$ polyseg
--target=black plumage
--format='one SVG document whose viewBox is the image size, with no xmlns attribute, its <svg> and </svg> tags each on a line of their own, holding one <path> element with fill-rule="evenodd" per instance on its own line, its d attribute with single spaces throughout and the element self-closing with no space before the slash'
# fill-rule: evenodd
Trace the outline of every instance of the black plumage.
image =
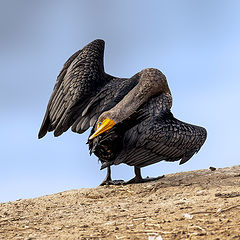
<svg viewBox="0 0 240 240">
<path fill-rule="evenodd" d="M 89 142 L 90 152 L 93 152 L 99 159 L 102 163 L 101 169 L 123 163 L 140 169 L 141 168 L 158 162 L 163 160 L 171 162 L 176 161 L 180 161 L 179 164 L 182 164 L 188 161 L 194 154 L 198 152 L 205 141 L 207 136 L 205 128 L 183 122 L 175 118 L 169 109 L 163 109 L 159 107 L 160 111 L 157 111 L 156 105 L 161 105 L 161 96 L 153 98 L 128 119 L 127 119 L 113 127 L 110 131 L 98 136 Z M 147 181 L 148 179 L 143 180 L 140 175 L 140 179 L 132 178 L 129 183 Z M 90 135 L 94 132 L 94 128 L 93 128 Z M 108 181 L 103 183 L 107 183 L 112 181 Z"/>
<path fill-rule="evenodd" d="M 117 78 L 105 73 L 103 64 L 104 40 L 95 40 L 71 56 L 64 65 L 58 77 L 47 107 L 46 113 L 41 127 L 39 133 L 39 138 L 43 137 L 48 131 L 54 131 L 54 136 L 59 136 L 71 127 L 73 132 L 82 133 L 92 126 L 91 136 L 96 130 L 97 126 L 106 119 L 110 119 L 115 125 L 109 130 L 93 138 L 88 140 L 90 151 L 97 155 L 102 163 L 102 168 L 108 167 L 108 174 L 103 184 L 111 183 L 110 165 L 124 163 L 135 167 L 136 176 L 130 182 L 143 182 L 140 172 L 140 168 L 163 160 L 168 161 L 176 161 L 180 160 L 180 164 L 184 163 L 188 160 L 200 149 L 204 142 L 207 134 L 204 128 L 185 123 L 178 120 L 173 116 L 170 110 L 172 105 L 172 97 L 167 82 L 166 78 L 158 69 L 145 69 L 130 78 Z"/>
<path fill-rule="evenodd" d="M 110 81 L 113 77 L 105 73 L 103 63 L 104 46 L 105 44 L 103 40 L 95 40 L 82 49 L 75 53 L 67 60 L 59 74 L 47 107 L 46 113 L 38 135 L 41 139 L 49 131 L 54 131 L 54 136 L 59 136 L 73 125 L 75 126 L 82 120 L 81 116 L 82 112 L 91 99 L 106 83 Z M 83 128 L 79 128 L 79 133 L 83 132 L 90 126 L 86 122 Z"/>
</svg>

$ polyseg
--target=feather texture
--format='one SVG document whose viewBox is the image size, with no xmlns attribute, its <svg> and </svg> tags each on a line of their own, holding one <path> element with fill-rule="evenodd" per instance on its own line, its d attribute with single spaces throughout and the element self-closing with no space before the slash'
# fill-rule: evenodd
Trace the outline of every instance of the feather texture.
<svg viewBox="0 0 240 240">
<path fill-rule="evenodd" d="M 66 62 L 59 74 L 47 107 L 46 113 L 40 129 L 38 137 L 41 138 L 49 131 L 54 131 L 54 136 L 59 136 L 69 128 L 82 114 L 83 109 L 87 106 L 91 99 L 99 90 L 104 85 L 113 78 L 112 76 L 105 74 L 103 64 L 104 44 L 104 40 L 95 40 L 82 49 L 73 54 Z M 83 124 L 84 130 L 80 128 L 79 132 L 87 129 L 88 124 Z"/>
<path fill-rule="evenodd" d="M 51 96 L 46 111 L 38 136 L 40 139 L 49 131 L 54 131 L 54 136 L 58 136 L 72 127 L 72 132 L 82 133 L 92 126 L 91 136 L 96 128 L 97 122 L 101 118 L 106 116 L 117 123 L 111 130 L 100 135 L 93 139 L 88 141 L 90 152 L 98 156 L 102 163 L 102 168 L 115 164 L 123 163 L 140 168 L 161 161 L 178 161 L 182 164 L 189 160 L 201 147 L 206 139 L 207 133 L 204 128 L 185 123 L 175 118 L 172 114 L 170 110 L 172 106 L 172 97 L 167 82 L 166 77 L 159 70 L 151 68 L 143 70 L 130 78 L 120 78 L 114 77 L 105 73 L 103 64 L 104 46 L 105 44 L 103 40 L 95 40 L 80 50 L 75 53 L 67 60 L 58 76 Z"/>
</svg>

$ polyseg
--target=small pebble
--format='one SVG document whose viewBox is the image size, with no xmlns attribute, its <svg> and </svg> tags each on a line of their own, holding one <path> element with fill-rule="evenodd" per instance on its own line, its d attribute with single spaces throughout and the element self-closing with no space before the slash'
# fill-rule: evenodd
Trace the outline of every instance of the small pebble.
<svg viewBox="0 0 240 240">
<path fill-rule="evenodd" d="M 185 219 L 192 219 L 193 217 L 193 216 L 187 213 L 185 214 L 184 215 Z"/>
<path fill-rule="evenodd" d="M 208 168 L 212 171 L 215 171 L 216 169 L 216 168 L 211 166 Z"/>
<path fill-rule="evenodd" d="M 148 240 L 162 240 L 162 237 L 159 235 L 155 235 L 157 236 L 148 236 Z"/>
<path fill-rule="evenodd" d="M 220 207 L 217 211 L 217 213 L 221 213 L 222 209 Z"/>
<path fill-rule="evenodd" d="M 204 195 L 204 191 L 203 190 L 199 190 L 196 194 L 196 196 L 199 196 Z"/>
</svg>

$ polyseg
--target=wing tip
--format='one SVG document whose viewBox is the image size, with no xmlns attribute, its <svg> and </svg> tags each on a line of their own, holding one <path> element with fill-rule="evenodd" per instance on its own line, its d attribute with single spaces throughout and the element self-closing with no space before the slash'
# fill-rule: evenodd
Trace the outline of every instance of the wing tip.
<svg viewBox="0 0 240 240">
<path fill-rule="evenodd" d="M 48 113 L 48 111 L 46 111 L 46 113 L 44 117 L 44 119 L 40 128 L 38 135 L 38 139 L 40 139 L 44 137 L 47 133 L 49 127 L 50 121 Z"/>
<path fill-rule="evenodd" d="M 180 165 L 184 164 L 185 163 L 193 157 L 193 155 L 197 152 L 195 151 L 192 152 L 183 156 L 180 161 L 179 164 Z"/>
<path fill-rule="evenodd" d="M 47 131 L 42 131 L 40 130 L 38 134 L 38 139 L 40 139 L 44 137 L 46 135 Z"/>
<path fill-rule="evenodd" d="M 54 131 L 54 137 L 56 137 L 60 136 L 63 132 L 64 131 Z"/>
<path fill-rule="evenodd" d="M 103 39 L 96 39 L 91 42 L 90 43 L 90 44 L 93 43 L 103 44 L 104 46 L 105 42 Z"/>
</svg>

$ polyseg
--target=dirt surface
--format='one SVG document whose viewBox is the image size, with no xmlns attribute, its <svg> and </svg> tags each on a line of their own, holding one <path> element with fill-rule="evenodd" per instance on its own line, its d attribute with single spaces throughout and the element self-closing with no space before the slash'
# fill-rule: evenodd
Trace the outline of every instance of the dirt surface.
<svg viewBox="0 0 240 240">
<path fill-rule="evenodd" d="M 143 239 L 151 240 L 180 239 L 240 239 L 240 166 L 235 166 L 230 168 L 201 170 L 167 175 L 163 178 L 155 182 L 122 186 L 107 186 L 88 189 L 73 190 L 32 199 L 21 200 L 0 204 L 0 239 L 26 239 L 30 240 L 37 239 Z"/>
</svg>

